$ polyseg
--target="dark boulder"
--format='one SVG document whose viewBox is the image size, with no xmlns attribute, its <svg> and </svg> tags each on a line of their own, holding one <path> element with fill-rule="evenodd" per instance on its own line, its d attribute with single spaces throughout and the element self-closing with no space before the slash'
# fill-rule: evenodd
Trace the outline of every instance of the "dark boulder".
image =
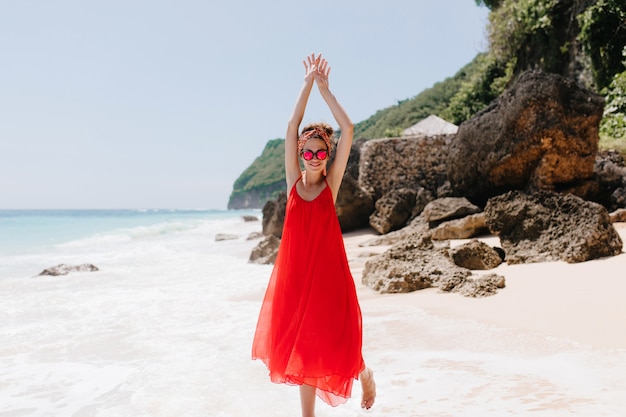
<svg viewBox="0 0 626 417">
<path fill-rule="evenodd" d="M 613 225 L 606 209 L 599 204 L 587 201 L 573 195 L 544 191 L 528 194 L 518 191 L 513 191 L 490 199 L 485 208 L 485 220 L 491 232 L 500 238 L 501 245 L 505 252 L 507 263 L 512 264 L 561 260 L 570 263 L 582 262 L 603 257 L 618 255 L 622 250 L 622 240 Z"/>
<path fill-rule="evenodd" d="M 498 251 L 481 241 L 474 239 L 469 242 L 454 248 L 450 250 L 450 254 L 455 264 L 464 268 L 472 270 L 487 270 L 495 268 L 501 264 L 502 260 Z"/>
<path fill-rule="evenodd" d="M 626 164 L 623 157 L 619 152 L 613 151 L 604 151 L 596 156 L 594 171 L 598 186 L 598 194 L 594 200 L 605 206 L 612 211 L 621 208 L 626 208 Z"/>
<path fill-rule="evenodd" d="M 412 216 L 417 194 L 414 190 L 405 188 L 391 190 L 381 197 L 375 204 L 375 212 L 369 217 L 369 223 L 379 234 L 384 234 L 402 228 Z"/>
<path fill-rule="evenodd" d="M 461 218 L 473 214 L 478 213 L 482 210 L 464 197 L 446 197 L 442 198 L 439 198 L 428 203 L 423 210 L 422 215 L 429 224 L 431 228 L 436 226 L 442 222 Z"/>
<path fill-rule="evenodd" d="M 281 192 L 276 200 L 270 200 L 266 202 L 262 210 L 263 217 L 262 222 L 262 230 L 264 235 L 267 236 L 272 235 L 281 238 L 283 229 L 286 208 L 287 196 L 286 192 Z"/>
</svg>

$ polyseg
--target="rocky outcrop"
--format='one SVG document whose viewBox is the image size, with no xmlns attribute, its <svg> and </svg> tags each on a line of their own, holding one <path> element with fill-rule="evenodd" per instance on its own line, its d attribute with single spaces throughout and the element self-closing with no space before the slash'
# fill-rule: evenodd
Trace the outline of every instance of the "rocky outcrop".
<svg viewBox="0 0 626 417">
<path fill-rule="evenodd" d="M 382 254 L 366 262 L 362 277 L 362 283 L 382 293 L 395 293 L 408 292 L 433 287 L 438 287 L 446 291 L 451 291 L 455 286 L 459 285 L 472 273 L 467 269 L 456 266 L 449 256 L 447 248 L 435 248 L 429 236 L 425 235 L 413 235 L 395 245 Z"/>
<path fill-rule="evenodd" d="M 503 260 L 498 251 L 481 241 L 474 239 L 469 242 L 459 246 L 450 250 L 450 254 L 455 264 L 461 267 L 473 270 L 486 270 L 495 268 L 501 264 Z"/>
<path fill-rule="evenodd" d="M 517 81 L 487 108 L 461 125 L 455 139 L 450 146 L 447 174 L 454 192 L 481 206 L 491 197 L 516 189 L 530 191 L 541 190 L 570 191 L 585 198 L 597 191 L 593 186 L 593 173 L 599 138 L 598 129 L 604 105 L 602 97 L 579 87 L 575 82 L 555 74 L 544 73 L 540 71 L 529 71 L 521 75 Z"/>
<path fill-rule="evenodd" d="M 496 294 L 498 290 L 505 287 L 505 277 L 495 274 L 489 274 L 484 276 L 474 277 L 469 277 L 460 285 L 454 288 L 453 292 L 459 293 L 467 297 L 474 297 L 474 298 L 490 296 Z"/>
<path fill-rule="evenodd" d="M 66 275 L 71 272 L 90 272 L 99 271 L 99 268 L 92 264 L 72 265 L 61 264 L 45 269 L 37 275 L 39 276 L 55 276 Z"/>
<path fill-rule="evenodd" d="M 252 251 L 249 258 L 249 263 L 264 264 L 273 264 L 277 256 L 280 243 L 280 239 L 274 235 L 269 235 L 256 246 Z"/>
<path fill-rule="evenodd" d="M 442 222 L 431 231 L 431 236 L 433 240 L 465 239 L 474 237 L 489 233 L 483 212 L 466 216 L 462 218 Z"/>
<path fill-rule="evenodd" d="M 501 245 L 505 252 L 507 263 L 513 264 L 562 260 L 571 263 L 581 262 L 621 253 L 623 244 L 619 235 L 612 224 L 606 209 L 599 204 L 587 201 L 570 194 L 562 194 L 546 191 L 527 194 L 520 191 L 513 191 L 490 199 L 485 208 L 485 220 L 491 232 L 500 238 Z"/>
<path fill-rule="evenodd" d="M 612 223 L 621 222 L 626 222 L 626 209 L 619 209 L 610 213 L 609 216 Z"/>
<path fill-rule="evenodd" d="M 252 189 L 232 191 L 227 206 L 228 209 L 256 209 L 262 207 L 268 201 L 275 199 L 276 196 L 285 189 L 285 182 L 284 177 L 272 183 L 261 185 Z"/>
<path fill-rule="evenodd" d="M 225 241 L 230 240 L 235 240 L 239 238 L 239 236 L 234 234 L 221 233 L 217 233 L 219 234 L 216 234 L 214 240 L 217 242 Z"/>
<path fill-rule="evenodd" d="M 259 239 L 264 238 L 264 236 L 262 232 L 253 232 L 251 233 L 250 233 L 246 239 L 246 240 L 250 241 L 251 240 L 255 240 Z"/>
<path fill-rule="evenodd" d="M 598 186 L 598 194 L 594 201 L 598 202 L 609 209 L 613 211 L 620 208 L 626 208 L 626 163 L 621 154 L 615 151 L 605 151 L 596 156 L 594 171 Z"/>
<path fill-rule="evenodd" d="M 341 229 L 344 232 L 360 229 L 368 226 L 369 216 L 374 210 L 374 202 L 369 194 L 364 191 L 359 185 L 359 167 L 361 156 L 361 149 L 365 141 L 359 140 L 352 145 L 349 159 L 335 203 L 337 214 Z"/>
<path fill-rule="evenodd" d="M 421 187 L 430 192 L 433 196 L 437 196 L 438 189 L 444 185 L 447 179 L 448 146 L 455 135 L 443 135 L 429 137 L 376 139 L 365 142 L 361 150 L 361 160 L 359 168 L 359 186 L 376 201 L 391 190 L 404 188 L 417 190 Z"/>
<path fill-rule="evenodd" d="M 286 207 L 287 196 L 286 192 L 282 192 L 276 200 L 271 200 L 266 202 L 262 210 L 263 215 L 262 226 L 262 231 L 265 236 L 273 235 L 281 239 L 283 229 Z"/>
<path fill-rule="evenodd" d="M 426 205 L 422 213 L 425 219 L 429 224 L 431 228 L 436 226 L 442 222 L 462 218 L 465 216 L 481 212 L 480 208 L 476 206 L 463 197 L 458 198 L 452 197 L 445 197 L 434 200 Z"/>
<path fill-rule="evenodd" d="M 403 227 L 412 215 L 416 200 L 417 193 L 413 190 L 405 188 L 391 190 L 381 197 L 375 204 L 375 212 L 369 217 L 369 223 L 379 234 L 385 234 L 389 232 Z"/>
<path fill-rule="evenodd" d="M 410 292 L 426 288 L 436 287 L 443 291 L 458 292 L 468 296 L 482 296 L 494 294 L 496 288 L 504 286 L 504 277 L 490 278 L 486 281 L 481 278 L 471 278 L 472 273 L 469 269 L 460 267 L 455 264 L 450 256 L 448 247 L 435 247 L 428 233 L 412 235 L 398 243 L 382 254 L 366 262 L 362 278 L 364 284 L 382 293 L 391 293 Z M 498 285 L 493 284 L 496 280 Z M 490 288 L 495 290 L 490 292 Z"/>
</svg>

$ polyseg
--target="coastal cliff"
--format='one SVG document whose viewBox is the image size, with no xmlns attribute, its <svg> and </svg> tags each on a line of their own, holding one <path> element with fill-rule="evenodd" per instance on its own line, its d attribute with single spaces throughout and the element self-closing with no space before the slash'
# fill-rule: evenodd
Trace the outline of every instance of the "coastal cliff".
<svg viewBox="0 0 626 417">
<path fill-rule="evenodd" d="M 261 155 L 255 159 L 253 163 L 243 172 L 235 182 L 227 205 L 228 209 L 239 209 L 262 208 L 267 201 L 275 200 L 281 192 L 286 188 L 284 168 L 284 139 L 278 138 L 269 141 L 266 145 Z"/>
</svg>

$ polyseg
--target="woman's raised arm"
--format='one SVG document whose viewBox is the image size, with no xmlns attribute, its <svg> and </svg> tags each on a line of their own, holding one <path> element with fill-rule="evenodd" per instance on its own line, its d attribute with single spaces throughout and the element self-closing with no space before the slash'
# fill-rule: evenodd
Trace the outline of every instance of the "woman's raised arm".
<svg viewBox="0 0 626 417">
<path fill-rule="evenodd" d="M 353 139 L 354 125 L 345 111 L 329 88 L 329 83 L 328 79 L 330 71 L 330 67 L 325 59 L 320 59 L 314 74 L 315 81 L 323 98 L 327 104 L 340 128 L 341 135 L 337 143 L 334 162 L 327 172 L 327 181 L 330 187 L 335 201 L 343 178 L 349 157 Z"/>
<path fill-rule="evenodd" d="M 313 84 L 315 74 L 321 58 L 321 54 L 316 57 L 313 53 L 303 62 L 305 69 L 304 83 L 302 86 L 293 111 L 288 123 L 285 146 L 285 170 L 288 193 L 301 174 L 298 156 L 298 142 L 299 128 L 304 116 L 304 114 Z"/>
</svg>

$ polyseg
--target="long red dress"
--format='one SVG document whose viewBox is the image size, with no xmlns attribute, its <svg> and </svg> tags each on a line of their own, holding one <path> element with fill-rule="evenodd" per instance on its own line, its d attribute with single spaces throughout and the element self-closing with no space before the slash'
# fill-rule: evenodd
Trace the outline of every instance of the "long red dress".
<svg viewBox="0 0 626 417">
<path fill-rule="evenodd" d="M 271 382 L 299 385 L 304 384 L 316 387 L 316 394 L 324 401 L 333 406 L 346 402 L 350 396 L 353 381 L 365 367 L 361 352 L 362 342 L 362 321 L 353 278 L 350 272 L 342 236 L 330 188 L 327 183 L 325 189 L 311 202 L 301 198 L 294 184 L 288 198 L 282 240 L 262 305 L 254 338 L 252 352 L 253 359 L 260 359 L 268 366 Z"/>
</svg>

